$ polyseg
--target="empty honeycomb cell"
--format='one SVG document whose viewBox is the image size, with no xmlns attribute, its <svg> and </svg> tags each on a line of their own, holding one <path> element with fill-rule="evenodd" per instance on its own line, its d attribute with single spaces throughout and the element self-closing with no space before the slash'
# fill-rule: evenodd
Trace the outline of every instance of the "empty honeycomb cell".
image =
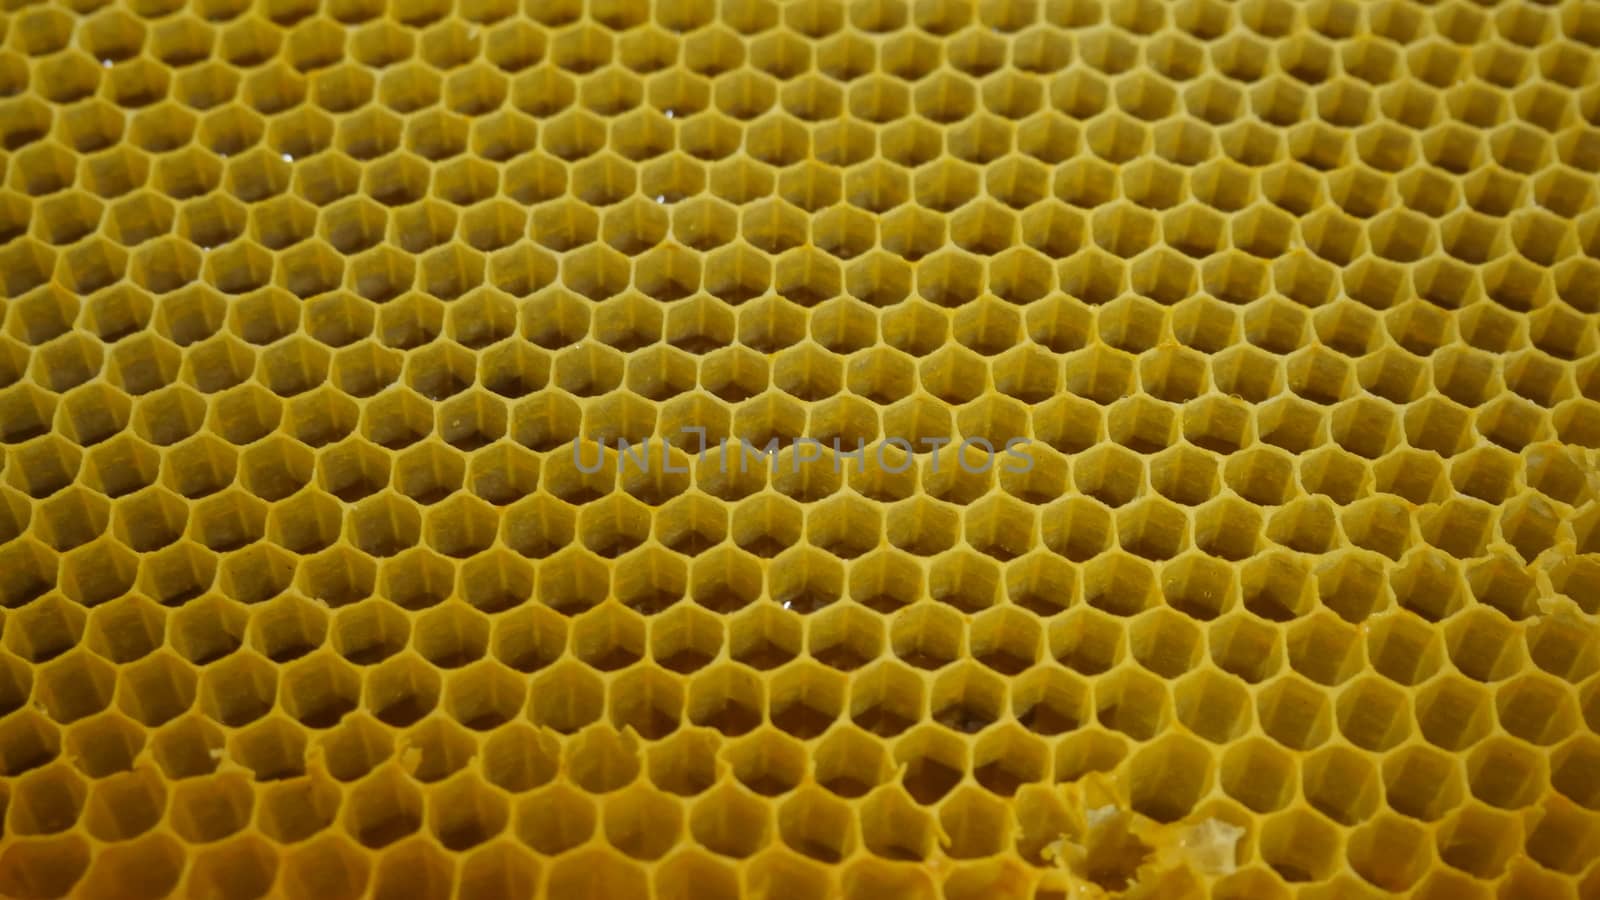
<svg viewBox="0 0 1600 900">
<path fill-rule="evenodd" d="M 318 890 L 334 897 L 358 897 L 366 886 L 368 863 L 345 839 L 338 836 L 322 836 L 293 849 L 283 860 L 283 884 L 294 889 Z"/>
<path fill-rule="evenodd" d="M 1147 740 L 1159 732 L 1169 719 L 1168 692 L 1160 680 L 1134 669 L 1123 667 L 1108 675 L 1104 681 L 1096 685 L 1096 715 L 1101 724 L 1139 740 Z"/>
<path fill-rule="evenodd" d="M 1348 851 L 1354 868 L 1369 883 L 1391 890 L 1403 889 L 1412 886 L 1427 870 L 1430 858 L 1426 851 L 1426 835 L 1418 826 L 1398 818 L 1383 818 L 1353 835 Z M 1407 849 L 1391 859 L 1377 849 L 1380 844 Z"/>
<path fill-rule="evenodd" d="M 1221 743 L 1237 738 L 1248 728 L 1251 719 L 1249 699 L 1241 685 L 1225 676 L 1202 671 L 1185 678 L 1176 686 L 1174 694 L 1177 717 L 1193 731 L 1206 739 Z"/>
<path fill-rule="evenodd" d="M 98 858 L 86 874 L 82 883 L 85 891 L 103 892 L 109 895 L 146 898 L 163 896 L 176 888 L 183 871 L 183 852 L 177 841 L 168 835 L 156 833 L 144 836 L 134 841 L 114 846 L 108 853 Z M 137 871 L 137 877 L 130 876 Z"/>
<path fill-rule="evenodd" d="M 1447 865 L 1464 872 L 1481 877 L 1494 877 L 1504 872 L 1511 855 L 1521 841 L 1521 829 L 1518 823 L 1504 814 L 1480 807 L 1465 807 L 1450 818 L 1438 838 L 1438 855 Z"/>
<path fill-rule="evenodd" d="M 242 895 L 265 892 L 271 888 L 276 875 L 276 855 L 269 843 L 255 836 L 243 836 L 206 849 L 200 852 L 187 878 L 192 890 L 236 893 Z"/>
<path fill-rule="evenodd" d="M 1536 745 L 1547 745 L 1562 739 L 1574 729 L 1577 717 L 1569 687 L 1547 676 L 1535 673 L 1517 678 L 1499 687 L 1496 697 L 1500 725 L 1509 733 Z"/>
<path fill-rule="evenodd" d="M 1460 803 L 1463 794 L 1460 761 L 1431 748 L 1406 746 L 1384 760 L 1385 802 L 1395 812 L 1424 821 L 1435 821 Z M 1413 775 L 1428 779 L 1430 786 L 1426 791 L 1414 789 Z"/>
<path fill-rule="evenodd" d="M 1255 813 L 1269 813 L 1283 808 L 1294 795 L 1297 763 L 1293 757 L 1264 739 L 1257 737 L 1233 743 L 1223 755 L 1218 772 L 1219 784 L 1228 795 Z"/>
<path fill-rule="evenodd" d="M 1576 682 L 1587 677 L 1593 666 L 1584 636 L 1588 625 L 1564 617 L 1542 620 L 1526 635 L 1530 658 L 1541 669 L 1571 682 Z"/>
<path fill-rule="evenodd" d="M 15 799 L 9 807 L 10 822 L 16 835 L 27 836 L 58 834 L 71 828 L 81 814 L 88 788 L 71 768 L 63 764 L 56 764 L 51 767 L 35 770 L 17 781 Z"/>
<path fill-rule="evenodd" d="M 83 720 L 66 731 L 64 748 L 77 767 L 92 778 L 101 778 L 111 773 L 129 771 L 144 745 L 144 736 L 137 725 L 117 714 L 109 712 Z"/>
</svg>

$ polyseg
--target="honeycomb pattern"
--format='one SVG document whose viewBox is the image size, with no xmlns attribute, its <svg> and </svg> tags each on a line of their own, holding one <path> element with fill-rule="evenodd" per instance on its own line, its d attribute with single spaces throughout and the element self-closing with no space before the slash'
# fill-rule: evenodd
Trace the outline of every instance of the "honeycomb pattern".
<svg viewBox="0 0 1600 900">
<path fill-rule="evenodd" d="M 825 898 L 1600 898 L 1600 7 L 1588 1 L 726 0 L 394 0 L 12 0 L 0 16 L 0 892 L 13 898 Z M 1027 466 L 977 466 L 978 442 L 1025 442 Z M 780 450 L 747 467 L 741 442 Z"/>
</svg>

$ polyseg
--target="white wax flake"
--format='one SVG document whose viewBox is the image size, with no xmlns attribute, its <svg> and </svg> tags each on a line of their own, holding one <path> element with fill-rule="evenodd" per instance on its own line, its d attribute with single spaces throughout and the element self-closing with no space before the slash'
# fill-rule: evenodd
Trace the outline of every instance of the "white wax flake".
<svg viewBox="0 0 1600 900">
<path fill-rule="evenodd" d="M 1236 871 L 1237 843 L 1246 834 L 1244 829 L 1217 818 L 1207 818 L 1185 830 L 1179 842 L 1189 860 L 1201 873 L 1211 875 L 1226 875 Z"/>
<path fill-rule="evenodd" d="M 1094 829 L 1106 823 L 1115 817 L 1119 811 L 1115 805 L 1106 805 L 1096 808 L 1087 810 L 1085 816 L 1088 827 Z"/>
<path fill-rule="evenodd" d="M 423 754 L 421 749 L 415 746 L 406 746 L 399 755 L 399 761 L 402 768 L 409 773 L 414 773 L 422 763 Z"/>
<path fill-rule="evenodd" d="M 1072 850 L 1076 845 L 1064 835 L 1047 844 L 1041 851 L 1041 856 L 1045 860 L 1063 868 L 1069 868 L 1072 857 Z"/>
</svg>

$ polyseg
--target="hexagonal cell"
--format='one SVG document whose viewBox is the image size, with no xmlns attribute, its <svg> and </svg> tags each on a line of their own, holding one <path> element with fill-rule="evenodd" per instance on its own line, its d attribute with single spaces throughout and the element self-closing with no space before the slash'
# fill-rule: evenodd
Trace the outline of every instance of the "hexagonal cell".
<svg viewBox="0 0 1600 900">
<path fill-rule="evenodd" d="M 0 765 L 7 776 L 18 775 L 48 763 L 57 757 L 61 749 L 60 732 L 41 710 L 20 710 L 0 733 Z"/>
<path fill-rule="evenodd" d="M 1586 596 L 1587 585 L 1593 584 L 1597 573 L 1595 565 L 1580 561 L 1574 560 L 1558 566 L 1553 581 L 1560 585 L 1559 590 L 1575 598 Z"/>
<path fill-rule="evenodd" d="M 991 560 L 956 551 L 944 553 L 932 563 L 928 576 L 928 592 L 932 599 L 970 615 L 991 607 L 996 602 L 1001 574 L 999 566 Z"/>
<path fill-rule="evenodd" d="M 1185 554 L 1163 568 L 1161 583 L 1162 593 L 1167 605 L 1192 618 L 1203 621 L 1211 621 L 1237 604 L 1239 599 L 1235 573 L 1225 563 L 1200 554 Z"/>
<path fill-rule="evenodd" d="M 698 798 L 689 812 L 690 833 L 698 844 L 715 853 L 735 859 L 746 858 L 762 847 L 771 837 L 770 812 L 766 806 L 728 786 L 721 786 Z"/>
<path fill-rule="evenodd" d="M 196 676 L 192 668 L 181 660 L 171 655 L 161 654 L 140 661 L 125 671 L 124 678 L 129 687 L 120 699 L 120 707 L 136 720 L 148 726 L 157 726 L 179 716 L 191 707 L 196 697 Z"/>
<path fill-rule="evenodd" d="M 648 751 L 648 770 L 651 781 L 664 790 L 684 796 L 694 795 L 708 788 L 714 779 L 713 755 L 718 745 L 713 731 L 699 729 L 678 731 L 676 735 L 652 743 Z"/>
<path fill-rule="evenodd" d="M 1229 676 L 1202 670 L 1184 677 L 1174 688 L 1175 709 L 1179 720 L 1201 737 L 1219 744 L 1228 742 L 1241 736 L 1249 726 L 1252 718 L 1250 699 L 1243 685 Z"/>
<path fill-rule="evenodd" d="M 838 605 L 823 612 L 809 622 L 808 629 L 808 651 L 812 657 L 832 668 L 846 672 L 859 668 L 879 656 L 883 647 L 883 631 L 879 621 L 859 607 Z"/>
<path fill-rule="evenodd" d="M 1409 735 L 1411 728 L 1410 705 L 1405 693 L 1369 676 L 1363 676 L 1345 687 L 1340 694 L 1337 706 L 1337 718 L 1340 731 L 1350 741 L 1363 748 L 1377 751 L 1386 750 L 1401 742 Z"/>
<path fill-rule="evenodd" d="M 1531 673 L 1513 679 L 1499 686 L 1495 698 L 1500 726 L 1509 733 L 1536 745 L 1547 745 L 1560 741 L 1577 726 L 1577 713 L 1570 686 L 1541 673 Z"/>
<path fill-rule="evenodd" d="M 68 723 L 100 711 L 109 705 L 113 689 L 111 672 L 104 662 L 82 651 L 73 651 L 39 668 L 34 680 L 34 699 L 39 708 L 57 722 Z"/>
<path fill-rule="evenodd" d="M 327 897 L 356 898 L 365 887 L 368 876 L 368 865 L 346 839 L 332 834 L 325 834 L 287 852 L 283 858 L 283 878 L 287 887 L 298 890 L 311 890 Z"/>
<path fill-rule="evenodd" d="M 755 673 L 748 669 L 731 664 L 713 666 L 696 674 L 690 683 L 687 710 L 688 720 L 696 725 L 713 728 L 729 736 L 736 736 L 750 731 L 760 722 L 764 714 L 765 692 Z"/>
<path fill-rule="evenodd" d="M 138 567 L 137 559 L 119 544 L 104 538 L 83 546 L 58 558 L 37 542 L 24 538 L 13 542 L 9 551 L 0 555 L 18 576 L 7 588 L 4 597 L 7 606 L 18 606 L 45 593 L 58 584 L 69 599 L 85 606 L 93 606 L 122 596 L 134 586 Z M 154 590 L 145 590 L 167 600 L 168 595 L 160 593 L 163 587 L 171 587 L 171 597 L 182 600 L 200 592 L 209 582 L 212 572 L 203 559 L 193 569 L 184 565 L 193 559 L 181 550 L 157 553 L 146 565 Z M 167 570 L 167 552 L 179 557 L 175 571 Z"/>
<path fill-rule="evenodd" d="M 74 648 L 79 642 L 84 630 L 85 616 L 83 612 L 58 595 L 48 595 L 23 607 L 12 614 L 13 627 L 5 632 L 5 647 L 30 664 L 44 663 Z"/>
<path fill-rule="evenodd" d="M 1309 567 L 1295 556 L 1281 551 L 1274 551 L 1259 556 L 1246 563 L 1240 575 L 1243 605 L 1245 609 L 1270 622 L 1288 622 L 1303 616 L 1309 611 L 1314 591 Z"/>
<path fill-rule="evenodd" d="M 930 696 L 930 707 L 933 720 L 958 732 L 971 734 L 982 730 L 999 719 L 1005 700 L 1005 685 L 991 674 L 970 664 L 959 664 L 940 673 L 932 685 Z"/>
<path fill-rule="evenodd" d="M 248 825 L 254 803 L 248 780 L 236 771 L 221 775 L 205 776 L 180 783 L 174 788 L 169 815 L 175 830 L 186 840 L 198 843 L 218 841 L 236 833 Z"/>
<path fill-rule="evenodd" d="M 729 745 L 726 758 L 736 779 L 758 795 L 772 797 L 789 793 L 799 784 L 807 768 L 805 751 L 797 741 L 769 731 L 757 731 Z"/>
<path fill-rule="evenodd" d="M 1166 678 L 1175 678 L 1188 671 L 1199 663 L 1202 652 L 1203 637 L 1199 627 L 1187 618 L 1169 611 L 1157 608 L 1136 616 L 1129 629 L 1129 646 L 1132 657 L 1146 668 Z"/>
<path fill-rule="evenodd" d="M 1594 671 L 1596 662 L 1591 652 L 1590 626 L 1579 618 L 1565 615 L 1547 616 L 1531 626 L 1526 633 L 1529 656 L 1538 667 L 1571 683 L 1579 683 Z"/>
<path fill-rule="evenodd" d="M 175 889 L 183 873 L 184 860 L 183 849 L 169 834 L 148 833 L 112 848 L 96 859 L 94 865 L 83 875 L 82 890 L 95 893 L 120 892 L 130 896 L 147 898 L 161 896 Z M 70 855 L 67 864 L 72 865 Z"/>
<path fill-rule="evenodd" d="M 1380 776 L 1376 762 L 1358 751 L 1337 745 L 1318 751 L 1305 762 L 1303 791 L 1313 807 L 1339 824 L 1350 826 L 1366 821 L 1377 811 L 1382 795 Z"/>
<path fill-rule="evenodd" d="M 380 850 L 418 830 L 422 824 L 422 797 L 419 791 L 402 776 L 397 766 L 386 766 L 357 786 L 348 796 L 343 816 L 350 831 L 365 847 Z"/>
<path fill-rule="evenodd" d="M 348 664 L 330 654 L 324 653 L 298 662 L 284 670 L 281 701 L 284 709 L 294 719 L 311 728 L 327 728 L 337 724 L 343 716 L 355 709 L 360 693 L 359 674 Z"/>
<path fill-rule="evenodd" d="M 340 782 L 352 782 L 360 779 L 394 755 L 395 742 L 383 725 L 362 713 L 357 713 L 347 717 L 317 742 L 323 751 L 329 774 Z M 326 798 L 327 791 L 314 789 L 304 792 L 300 797 L 286 796 L 280 799 L 280 804 L 286 811 L 295 809 L 297 803 L 317 805 L 320 795 Z M 331 820 L 335 808 L 329 808 L 324 814 L 313 813 L 312 822 L 324 818 Z M 304 826 L 291 821 L 281 822 L 281 827 L 293 830 Z"/>
<path fill-rule="evenodd" d="M 413 723 L 425 716 L 437 704 L 440 689 L 438 673 L 414 657 L 400 655 L 389 658 L 368 673 L 364 681 L 367 708 L 383 723 L 392 727 L 402 727 Z"/>
<path fill-rule="evenodd" d="M 1339 833 L 1322 819 L 1302 810 L 1289 810 L 1278 814 L 1262 825 L 1261 856 L 1285 881 L 1296 882 L 1321 881 L 1331 876 L 1337 866 L 1341 842 Z"/>
<path fill-rule="evenodd" d="M 552 866 L 548 877 L 551 888 L 565 896 L 588 898 L 616 897 L 641 898 L 648 896 L 649 889 L 645 872 L 607 848 L 591 847 L 568 855 Z"/>
<path fill-rule="evenodd" d="M 1447 648 L 1457 669 L 1469 677 L 1479 681 L 1490 682 L 1499 681 L 1519 671 L 1524 663 L 1523 646 L 1516 638 L 1516 628 L 1501 614 L 1491 609 L 1479 607 L 1465 611 L 1446 625 Z"/>
<path fill-rule="evenodd" d="M 1160 732 L 1170 718 L 1168 689 L 1160 680 L 1136 669 L 1123 667 L 1101 678 L 1095 685 L 1095 698 L 1097 718 L 1105 726 L 1121 732 L 1137 740 L 1148 740 Z"/>
<path fill-rule="evenodd" d="M 16 834 L 23 836 L 32 836 L 56 834 L 72 828 L 82 812 L 88 791 L 80 776 L 64 763 L 57 763 L 28 773 L 16 782 L 10 809 L 10 821 Z"/>
<path fill-rule="evenodd" d="M 610 793 L 635 781 L 641 769 L 636 737 L 628 731 L 619 732 L 597 723 L 583 730 L 572 743 L 574 755 L 570 770 L 571 779 L 585 791 L 594 794 Z"/>
<path fill-rule="evenodd" d="M 886 661 L 877 663 L 862 671 L 851 684 L 850 716 L 857 726 L 880 736 L 892 736 L 900 733 L 921 719 L 923 707 L 923 686 L 914 671 L 901 664 Z"/>
<path fill-rule="evenodd" d="M 1519 823 L 1503 813 L 1468 805 L 1445 819 L 1438 837 L 1439 857 L 1446 865 L 1475 876 L 1485 878 L 1496 877 L 1504 872 L 1510 857 L 1522 843 L 1522 830 Z"/>
<path fill-rule="evenodd" d="M 1364 660 L 1359 628 L 1346 623 L 1336 616 L 1324 612 L 1292 624 L 1286 640 L 1290 665 L 1299 673 L 1321 684 L 1337 685 L 1354 676 L 1360 669 Z"/>
<path fill-rule="evenodd" d="M 1095 608 L 1119 617 L 1130 617 L 1154 606 L 1158 596 L 1154 573 L 1149 562 L 1118 552 L 1111 552 L 1094 560 L 1083 569 L 1083 601 Z"/>
<path fill-rule="evenodd" d="M 1120 623 L 1109 614 L 1096 609 L 1078 608 L 1055 620 L 1051 625 L 1048 636 L 1052 655 L 1059 661 L 1074 670 L 1086 675 L 1098 675 L 1115 666 L 1126 654 L 1123 629 Z"/>
<path fill-rule="evenodd" d="M 652 740 L 660 739 L 678 728 L 682 712 L 683 694 L 681 683 L 670 675 L 644 670 L 628 673 L 613 687 L 612 704 L 612 718 L 618 725 L 627 724 L 642 736 Z"/>
<path fill-rule="evenodd" d="M 893 654 L 911 666 L 928 670 L 937 669 L 954 661 L 961 653 L 964 629 L 958 614 L 932 605 L 909 609 L 895 616 L 891 621 L 890 644 Z"/>
<path fill-rule="evenodd" d="M 1374 670 L 1402 685 L 1416 685 L 1430 677 L 1442 664 L 1443 650 L 1438 632 L 1417 617 L 1408 613 L 1397 612 L 1377 619 L 1368 630 L 1368 658 Z"/>
<path fill-rule="evenodd" d="M 857 838 L 854 827 L 855 819 L 848 807 L 819 790 L 811 789 L 784 803 L 778 813 L 779 833 L 785 843 L 797 852 L 825 863 L 835 864 L 841 861 L 853 851 Z"/>
<path fill-rule="evenodd" d="M 676 842 L 682 829 L 681 812 L 676 802 L 657 790 L 641 784 L 636 784 L 607 799 L 604 811 L 606 840 L 610 845 L 637 859 L 654 860 L 662 856 Z"/>
<path fill-rule="evenodd" d="M 1255 813 L 1268 813 L 1281 809 L 1288 804 L 1294 793 L 1297 769 L 1295 758 L 1286 751 L 1263 738 L 1256 737 L 1233 743 L 1223 755 L 1219 770 L 1219 784 L 1228 795 Z"/>
<path fill-rule="evenodd" d="M 399 611 L 375 600 L 358 603 L 340 612 L 330 635 L 331 645 L 342 657 L 358 665 L 373 665 L 391 657 L 406 645 L 410 624 Z"/>
<path fill-rule="evenodd" d="M 268 842 L 254 836 L 242 836 L 195 853 L 194 867 L 189 874 L 190 883 L 201 890 L 231 890 L 241 895 L 266 894 L 277 877 L 277 853 Z"/>
<path fill-rule="evenodd" d="M 136 723 L 114 712 L 106 712 L 77 722 L 66 731 L 64 749 L 67 757 L 80 770 L 92 779 L 101 779 L 116 773 L 125 773 L 135 770 L 134 761 L 143 751 L 146 741 L 143 729 Z M 137 767 L 142 771 L 150 771 L 144 767 Z"/>
<path fill-rule="evenodd" d="M 721 624 L 704 612 L 688 607 L 678 607 L 654 621 L 651 633 L 651 653 L 656 662 L 672 671 L 686 672 L 701 668 L 719 653 L 723 638 Z"/>
<path fill-rule="evenodd" d="M 92 787 L 84 809 L 84 825 L 90 833 L 101 840 L 126 841 L 140 836 L 158 823 L 167 800 L 165 787 L 156 772 L 148 770 L 125 772 L 97 781 Z"/>
</svg>

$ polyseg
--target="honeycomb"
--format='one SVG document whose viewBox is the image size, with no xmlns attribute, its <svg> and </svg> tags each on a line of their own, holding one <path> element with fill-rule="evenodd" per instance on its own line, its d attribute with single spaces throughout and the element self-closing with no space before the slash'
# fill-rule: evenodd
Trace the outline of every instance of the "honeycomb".
<svg viewBox="0 0 1600 900">
<path fill-rule="evenodd" d="M 986 898 L 1600 898 L 1600 52 L 1600 7 L 1589 1 L 939 0 L 458 0 L 10 0 L 0 26 L 0 897 L 131 898 Z"/>
</svg>

